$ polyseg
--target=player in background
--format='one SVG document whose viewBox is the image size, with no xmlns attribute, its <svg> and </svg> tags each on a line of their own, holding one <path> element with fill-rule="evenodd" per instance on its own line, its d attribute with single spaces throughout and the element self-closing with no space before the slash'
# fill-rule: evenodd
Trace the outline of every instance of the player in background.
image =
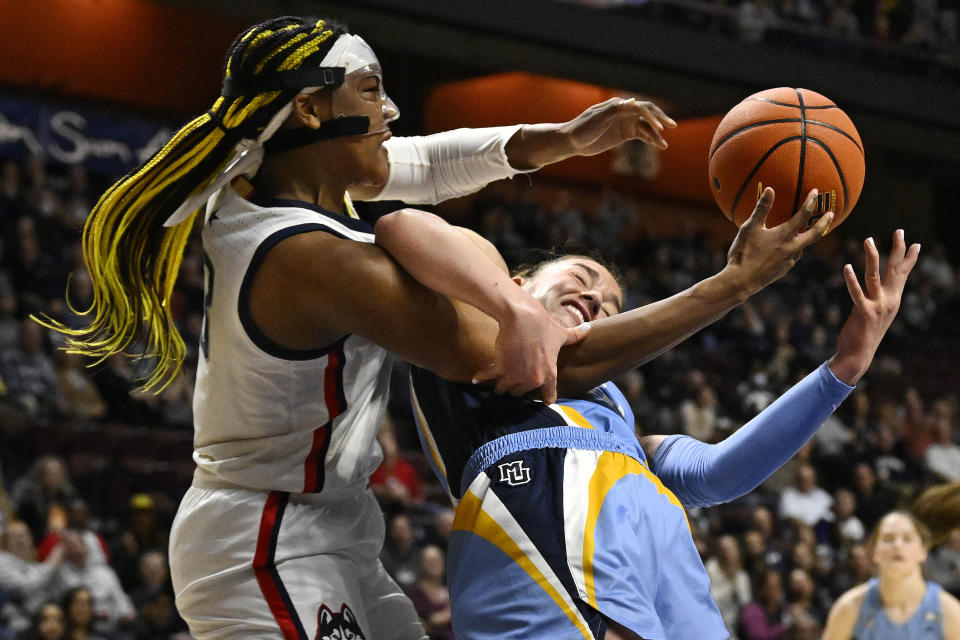
<svg viewBox="0 0 960 640">
<path fill-rule="evenodd" d="M 185 351 L 169 305 L 179 265 L 197 210 L 206 205 L 202 231 L 206 261 L 205 319 L 194 400 L 196 473 L 171 530 L 170 558 L 177 605 L 195 637 L 324 638 L 348 632 L 367 639 L 420 638 L 423 634 L 413 608 L 378 562 L 384 521 L 366 480 L 381 460 L 375 437 L 384 410 L 392 351 L 415 364 L 461 380 L 477 373 L 515 395 L 537 388 L 547 401 L 555 397 L 557 349 L 581 338 L 585 329 L 556 325 L 537 302 L 519 287 L 501 287 L 497 278 L 470 283 L 450 294 L 484 311 L 498 326 L 478 350 L 449 299 L 419 284 L 374 244 L 370 226 L 354 217 L 349 196 L 430 203 L 473 192 L 490 182 L 579 154 L 596 154 L 633 138 L 666 147 L 660 130 L 675 124 L 652 104 L 616 98 L 592 107 L 570 122 L 448 132 L 425 137 L 391 139 L 389 125 L 399 113 L 386 94 L 379 62 L 363 40 L 324 20 L 283 16 L 246 30 L 228 50 L 222 93 L 211 109 L 182 128 L 159 152 L 103 193 L 84 227 L 84 256 L 95 293 L 87 328 L 63 328 L 70 350 L 101 359 L 122 352 L 144 353 L 152 365 L 145 386 L 162 386 L 178 372 Z M 650 353 L 670 346 L 783 273 L 793 264 L 797 250 L 827 228 L 823 223 L 797 242 L 796 233 L 753 234 L 729 269 L 668 304 L 650 308 Z M 487 257 L 474 245 L 431 248 L 457 264 L 447 272 L 452 282 L 465 283 Z M 596 363 L 573 352 L 565 361 L 575 376 L 589 373 Z M 616 341 L 616 330 L 599 332 Z"/>
<path fill-rule="evenodd" d="M 904 511 L 894 511 L 881 518 L 867 543 L 878 576 L 842 594 L 830 610 L 823 636 L 825 640 L 960 640 L 960 601 L 936 584 L 925 580 L 921 571 L 932 540 L 930 531 L 914 514 Z"/>
<path fill-rule="evenodd" d="M 701 506 L 731 500 L 753 489 L 800 448 L 847 395 L 866 370 L 899 305 L 906 279 L 918 256 L 919 245 L 906 249 L 902 231 L 898 231 L 882 278 L 879 255 L 871 239 L 866 242 L 866 294 L 848 264 L 844 273 L 854 308 L 839 336 L 837 354 L 725 442 L 710 447 L 685 436 L 635 438 L 630 407 L 615 385 L 585 376 L 566 383 L 562 370 L 561 400 L 555 404 L 498 396 L 483 388 L 446 381 L 424 369 L 413 368 L 410 385 L 422 443 L 437 475 L 459 505 L 447 561 L 455 635 L 472 638 L 685 638 L 726 638 L 727 632 L 709 593 L 709 582 L 690 535 L 682 505 Z M 515 280 L 543 304 L 558 322 L 598 321 L 585 341 L 568 349 L 580 356 L 597 344 L 597 361 L 608 378 L 643 362 L 634 342 L 644 331 L 647 307 L 617 315 L 623 291 L 603 265 L 580 255 L 542 264 Z M 421 270 L 424 247 L 456 240 L 457 230 L 428 215 L 401 211 L 379 220 L 377 240 L 415 276 L 430 281 L 431 272 Z M 734 241 L 731 257 L 743 235 L 801 230 L 810 213 L 812 198 L 793 220 L 772 230 L 764 230 L 761 206 Z M 600 336 L 604 326 L 617 327 L 622 369 L 609 368 Z M 495 330 L 490 320 L 468 308 L 461 308 L 462 322 L 472 331 Z M 497 253 L 488 246 L 492 263 Z"/>
</svg>

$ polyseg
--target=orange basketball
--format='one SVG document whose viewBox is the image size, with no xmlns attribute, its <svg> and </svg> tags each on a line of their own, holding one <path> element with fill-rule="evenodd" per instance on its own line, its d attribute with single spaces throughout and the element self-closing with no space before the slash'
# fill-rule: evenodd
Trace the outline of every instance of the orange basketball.
<svg viewBox="0 0 960 640">
<path fill-rule="evenodd" d="M 865 176 L 865 158 L 861 139 L 850 118 L 829 99 L 810 90 L 781 87 L 750 95 L 726 114 L 714 134 L 709 153 L 709 177 L 714 198 L 726 216 L 739 226 L 748 218 L 764 188 L 772 186 L 777 194 L 765 226 L 772 227 L 790 218 L 813 187 L 819 190 L 815 218 L 833 209 L 835 216 L 831 228 L 836 228 L 846 217 L 859 199 Z"/>
</svg>

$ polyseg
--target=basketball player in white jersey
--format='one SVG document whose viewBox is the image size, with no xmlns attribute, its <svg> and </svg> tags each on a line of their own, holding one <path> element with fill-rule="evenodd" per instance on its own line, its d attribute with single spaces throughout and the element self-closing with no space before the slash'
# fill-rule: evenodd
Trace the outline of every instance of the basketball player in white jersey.
<svg viewBox="0 0 960 640">
<path fill-rule="evenodd" d="M 586 328 L 567 329 L 552 321 L 539 303 L 517 286 L 504 287 L 471 266 L 488 259 L 477 246 L 431 248 L 437 252 L 457 251 L 449 295 L 480 309 L 500 323 L 492 366 L 474 367 L 475 337 L 461 331 L 451 300 L 417 283 L 376 245 L 369 226 L 355 218 L 348 196 L 429 203 L 473 192 L 489 182 L 575 155 L 599 153 L 631 138 L 665 146 L 660 130 L 674 123 L 650 103 L 616 99 L 594 106 L 568 123 L 447 132 L 423 138 L 391 139 L 389 124 L 399 113 L 384 91 L 380 66 L 366 42 L 323 20 L 284 17 L 247 29 L 228 51 L 222 95 L 213 108 L 184 127 L 146 163 L 103 194 L 84 228 L 85 259 L 96 293 L 89 326 L 75 331 L 59 325 L 74 351 L 105 358 L 141 339 L 158 363 L 146 386 L 161 385 L 177 373 L 185 349 L 170 312 L 170 296 L 196 209 L 207 204 L 202 226 L 206 265 L 205 319 L 195 401 L 195 480 L 182 502 L 171 533 L 170 558 L 177 605 L 195 637 L 421 639 L 416 612 L 378 562 L 384 522 L 366 480 L 382 458 L 374 439 L 386 402 L 390 352 L 445 376 L 492 380 L 499 390 L 520 394 L 536 388 L 548 402 L 556 397 L 557 354 L 562 345 L 582 339 Z M 793 266 L 796 252 L 827 228 L 822 221 L 808 233 L 746 233 L 731 269 L 650 310 L 651 356 L 705 325 Z M 574 350 L 567 359 L 582 371 L 597 367 Z"/>
</svg>

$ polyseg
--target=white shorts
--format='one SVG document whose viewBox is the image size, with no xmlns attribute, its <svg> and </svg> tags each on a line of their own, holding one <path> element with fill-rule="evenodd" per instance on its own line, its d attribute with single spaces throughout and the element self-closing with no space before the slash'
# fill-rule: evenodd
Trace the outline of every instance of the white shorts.
<svg viewBox="0 0 960 640">
<path fill-rule="evenodd" d="M 298 494 L 191 486 L 182 500 L 171 530 L 169 555 L 177 608 L 195 638 L 282 638 L 286 640 L 323 640 L 327 638 L 362 638 L 368 640 L 419 640 L 425 636 L 415 609 L 378 560 L 384 534 L 383 515 L 370 489 L 316 494 Z"/>
</svg>

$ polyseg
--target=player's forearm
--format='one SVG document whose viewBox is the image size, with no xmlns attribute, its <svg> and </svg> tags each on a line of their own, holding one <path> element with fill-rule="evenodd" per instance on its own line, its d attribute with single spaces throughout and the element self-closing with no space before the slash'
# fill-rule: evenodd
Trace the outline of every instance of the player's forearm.
<svg viewBox="0 0 960 640">
<path fill-rule="evenodd" d="M 757 416 L 723 441 L 715 445 L 709 445 L 685 436 L 670 436 L 659 445 L 651 459 L 651 468 L 686 506 L 706 506 L 730 501 L 754 489 L 795 454 L 852 391 L 852 387 L 837 379 L 827 366 L 823 365 L 794 386 Z"/>
<path fill-rule="evenodd" d="M 425 286 L 447 297 L 467 303 L 499 321 L 503 321 L 519 309 L 537 303 L 510 278 L 505 264 L 495 251 L 485 251 L 462 230 L 427 212 L 405 209 L 385 216 L 376 223 L 376 242 L 414 278 Z"/>
<path fill-rule="evenodd" d="M 401 200 L 409 204 L 433 204 L 475 192 L 491 182 L 511 177 L 523 170 L 512 165 L 504 148 L 520 126 L 514 126 L 471 129 L 464 128 L 430 135 L 392 138 L 384 143 L 389 163 L 389 176 L 383 187 L 363 188 L 351 188 L 351 197 L 362 200 Z"/>
<path fill-rule="evenodd" d="M 592 322 L 592 330 L 582 342 L 564 348 L 560 354 L 558 373 L 560 377 L 559 388 L 562 394 L 573 395 L 584 391 L 653 359 L 715 321 L 747 299 L 752 290 L 742 284 L 740 275 L 727 269 L 698 283 L 686 290 L 666 299 L 604 319 Z"/>
<path fill-rule="evenodd" d="M 571 143 L 569 135 L 564 132 L 561 124 L 545 123 L 544 124 L 524 125 L 510 138 L 505 147 L 506 156 L 511 166 L 521 171 L 534 169 L 566 159 L 577 154 Z"/>
</svg>

